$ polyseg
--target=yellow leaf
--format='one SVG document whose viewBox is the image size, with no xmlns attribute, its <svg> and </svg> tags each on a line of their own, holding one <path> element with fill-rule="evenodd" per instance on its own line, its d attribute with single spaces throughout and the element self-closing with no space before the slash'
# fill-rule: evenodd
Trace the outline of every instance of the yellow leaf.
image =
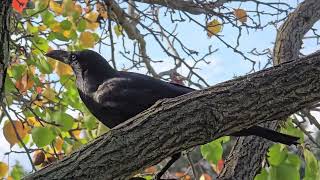
<svg viewBox="0 0 320 180">
<path fill-rule="evenodd" d="M 83 32 L 80 34 L 80 38 L 79 38 L 81 45 L 82 45 L 86 48 L 93 48 L 95 44 L 95 40 L 93 34 L 91 32 L 85 31 L 87 32 Z"/>
<path fill-rule="evenodd" d="M 38 28 L 39 31 L 45 31 L 47 28 L 47 26 L 45 25 L 40 25 Z"/>
<path fill-rule="evenodd" d="M 8 172 L 8 165 L 6 163 L 2 162 L 0 162 L 0 178 L 4 178 L 6 176 Z"/>
<path fill-rule="evenodd" d="M 60 153 L 62 151 L 62 147 L 64 142 L 60 137 L 58 137 L 55 142 L 55 145 L 54 145 L 58 153 Z"/>
<path fill-rule="evenodd" d="M 61 32 L 62 30 L 62 28 L 59 23 L 55 23 L 50 26 L 50 27 L 53 33 L 54 32 Z"/>
<path fill-rule="evenodd" d="M 63 34 L 66 38 L 70 38 L 71 32 L 70 30 L 67 30 L 63 32 Z"/>
<path fill-rule="evenodd" d="M 99 13 L 94 11 L 90 11 L 92 12 L 86 14 L 85 17 L 85 18 L 91 22 L 97 22 L 97 20 Z"/>
<path fill-rule="evenodd" d="M 62 63 L 58 61 L 57 62 L 55 70 L 56 72 L 60 77 L 64 75 L 71 75 L 73 74 L 73 70 L 72 69 L 69 65 Z"/>
<path fill-rule="evenodd" d="M 7 180 L 13 180 L 15 179 L 11 176 L 9 176 L 8 175 Z"/>
<path fill-rule="evenodd" d="M 81 130 L 74 130 L 70 132 L 72 133 L 72 135 L 77 139 L 79 139 L 80 138 Z"/>
<path fill-rule="evenodd" d="M 62 5 L 63 13 L 64 15 L 68 15 L 72 14 L 73 11 L 74 13 L 75 7 L 75 2 L 71 0 L 63 0 Z"/>
<path fill-rule="evenodd" d="M 55 91 L 51 88 L 50 87 L 46 87 L 46 88 L 43 93 L 43 96 L 47 99 L 53 101 L 55 100 L 55 95 L 56 95 Z"/>
<path fill-rule="evenodd" d="M 51 58 L 47 58 L 48 63 L 49 63 L 53 70 L 54 68 L 55 70 L 57 63 L 56 62 L 58 61 Z"/>
<path fill-rule="evenodd" d="M 97 23 L 97 20 L 99 13 L 94 11 L 91 11 L 91 12 L 85 15 L 85 18 L 87 21 L 86 27 L 89 29 L 94 30 L 99 27 L 99 23 Z"/>
<path fill-rule="evenodd" d="M 63 7 L 59 4 L 53 0 L 50 0 L 49 6 L 51 10 L 57 14 L 57 15 L 61 15 L 63 11 Z"/>
<path fill-rule="evenodd" d="M 213 20 L 207 24 L 207 28 L 208 30 L 207 35 L 210 37 L 221 32 L 222 28 L 222 24 L 217 20 L 215 19 Z"/>
<path fill-rule="evenodd" d="M 39 121 L 37 121 L 35 117 L 27 117 L 27 121 L 30 126 L 37 127 L 41 127 L 41 125 Z"/>
<path fill-rule="evenodd" d="M 92 30 L 94 30 L 98 28 L 99 27 L 99 23 L 95 22 L 96 23 L 87 22 L 86 24 L 86 28 Z"/>
<path fill-rule="evenodd" d="M 245 10 L 241 9 L 235 9 L 234 12 L 235 17 L 241 22 L 243 23 L 247 22 L 247 12 Z"/>
<path fill-rule="evenodd" d="M 17 143 L 19 142 L 19 141 L 16 135 L 15 128 L 20 138 L 23 139 L 27 134 L 27 130 L 20 121 L 13 121 L 11 124 L 11 121 L 7 121 L 4 126 L 3 128 L 3 132 L 4 136 L 9 143 L 11 147 Z M 13 125 L 14 123 L 14 127 Z"/>
</svg>

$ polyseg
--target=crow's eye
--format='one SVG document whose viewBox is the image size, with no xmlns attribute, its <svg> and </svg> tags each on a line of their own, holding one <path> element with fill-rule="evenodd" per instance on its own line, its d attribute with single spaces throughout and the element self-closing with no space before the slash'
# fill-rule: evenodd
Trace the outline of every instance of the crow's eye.
<svg viewBox="0 0 320 180">
<path fill-rule="evenodd" d="M 73 54 L 71 56 L 71 60 L 73 60 L 73 61 L 77 59 L 77 56 Z"/>
</svg>

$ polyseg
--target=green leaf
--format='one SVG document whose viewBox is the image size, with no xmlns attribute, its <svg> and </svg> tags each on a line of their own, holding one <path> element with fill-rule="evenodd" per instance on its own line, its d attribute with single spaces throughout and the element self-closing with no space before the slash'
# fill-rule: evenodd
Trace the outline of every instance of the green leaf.
<svg viewBox="0 0 320 180">
<path fill-rule="evenodd" d="M 27 26 L 27 31 L 32 34 L 37 33 L 38 33 L 38 28 L 34 26 L 30 23 L 28 21 Z"/>
<path fill-rule="evenodd" d="M 260 174 L 256 175 L 257 176 L 253 179 L 256 180 L 268 180 L 268 171 L 267 173 L 266 169 L 262 169 Z"/>
<path fill-rule="evenodd" d="M 287 163 L 297 168 L 298 170 L 300 167 L 301 161 L 298 155 L 289 153 L 288 152 L 287 157 L 286 163 Z"/>
<path fill-rule="evenodd" d="M 12 80 L 12 79 L 7 76 L 6 75 L 5 85 L 5 89 L 4 89 L 6 94 L 8 93 L 9 94 L 11 92 L 15 92 L 16 90 L 15 86 Z M 6 96 L 7 99 L 7 95 Z"/>
<path fill-rule="evenodd" d="M 221 158 L 222 160 L 223 149 L 221 144 L 222 143 L 218 142 L 222 140 L 216 140 L 201 146 L 201 153 L 203 157 L 204 158 L 210 162 L 217 164 L 217 163 Z"/>
<path fill-rule="evenodd" d="M 74 122 L 73 117 L 68 114 L 65 113 L 60 111 L 58 111 L 51 114 L 50 115 L 51 120 L 62 126 L 63 127 L 60 127 L 62 130 L 67 131 L 71 129 L 72 127 Z"/>
<path fill-rule="evenodd" d="M 86 29 L 86 21 L 87 20 L 81 19 L 78 24 L 77 26 L 77 30 L 80 32 L 84 32 Z"/>
<path fill-rule="evenodd" d="M 320 174 L 319 165 L 317 160 L 313 154 L 313 153 L 306 149 L 304 151 L 304 156 L 306 163 L 305 171 L 305 175 L 304 180 L 309 179 L 307 180 L 316 179 L 320 179 Z"/>
<path fill-rule="evenodd" d="M 65 30 L 70 30 L 72 26 L 72 23 L 70 22 L 71 21 L 65 20 L 60 23 L 61 27 Z"/>
<path fill-rule="evenodd" d="M 23 168 L 19 163 L 18 161 L 12 168 L 10 175 L 11 176 L 12 176 L 14 180 L 21 180 L 24 175 L 26 174 Z"/>
<path fill-rule="evenodd" d="M 41 73 L 48 74 L 52 73 L 52 71 L 53 71 L 51 66 L 44 58 L 40 58 L 40 59 L 37 60 L 39 61 L 36 61 L 37 66 L 39 69 Z"/>
<path fill-rule="evenodd" d="M 48 127 L 34 127 L 31 132 L 32 134 L 32 138 L 34 142 L 38 147 L 42 147 L 51 143 L 55 138 L 55 136 L 52 130 Z"/>
<path fill-rule="evenodd" d="M 281 180 L 298 180 L 300 179 L 299 170 L 294 167 L 287 164 L 282 164 L 276 167 L 272 166 L 270 169 L 270 179 Z"/>
<path fill-rule="evenodd" d="M 48 26 L 52 24 L 55 20 L 54 21 L 54 16 L 51 12 L 46 10 L 47 11 L 42 12 L 41 15 L 44 25 Z"/>
<path fill-rule="evenodd" d="M 280 144 L 274 144 L 270 149 L 269 147 L 268 157 L 268 161 L 271 165 L 276 166 L 280 165 L 286 158 L 287 156 L 287 149 L 285 148 Z"/>
<path fill-rule="evenodd" d="M 294 125 L 291 118 L 288 118 L 288 119 L 283 127 L 281 127 L 281 131 L 282 133 L 298 137 L 300 138 L 299 142 L 302 143 L 303 143 L 304 139 L 304 133 L 299 129 L 295 127 L 294 126 Z"/>
<path fill-rule="evenodd" d="M 42 51 L 47 52 L 49 48 L 48 41 L 45 39 L 41 37 L 37 36 L 33 37 L 35 38 L 32 38 L 33 43 L 37 46 L 34 47 L 38 49 L 38 48 Z"/>
<path fill-rule="evenodd" d="M 92 129 L 96 128 L 97 124 L 97 122 L 94 116 L 90 114 L 89 116 L 89 114 L 85 114 L 84 119 L 84 123 L 85 127 L 89 130 L 93 130 Z"/>
<path fill-rule="evenodd" d="M 8 74 L 13 77 L 13 78 L 17 80 L 20 79 L 26 70 L 26 66 L 24 65 L 18 64 L 20 65 L 14 65 L 10 67 L 12 68 L 9 68 Z"/>
<path fill-rule="evenodd" d="M 114 31 L 117 37 L 121 36 L 122 34 L 123 29 L 121 25 L 115 25 L 114 27 Z"/>
</svg>

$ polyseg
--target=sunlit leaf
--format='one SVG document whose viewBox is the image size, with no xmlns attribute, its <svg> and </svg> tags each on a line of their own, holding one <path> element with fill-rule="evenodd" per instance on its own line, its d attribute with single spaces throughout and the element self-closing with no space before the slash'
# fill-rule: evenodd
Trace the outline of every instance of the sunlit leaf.
<svg viewBox="0 0 320 180">
<path fill-rule="evenodd" d="M 50 0 L 49 6 L 52 11 L 55 12 L 56 15 L 61 15 L 63 11 L 63 10 L 62 6 L 53 0 Z"/>
<path fill-rule="evenodd" d="M 207 27 L 208 32 L 207 33 L 208 36 L 210 37 L 219 33 L 219 31 L 220 33 L 222 29 L 222 25 L 217 19 L 213 19 L 212 21 L 208 23 L 206 27 Z"/>
<path fill-rule="evenodd" d="M 201 146 L 201 153 L 204 158 L 210 162 L 217 164 L 218 160 L 222 159 L 223 149 L 221 143 L 216 141 L 213 141 L 209 143 Z"/>
<path fill-rule="evenodd" d="M 4 178 L 7 174 L 8 173 L 8 169 L 9 169 L 7 164 L 3 162 L 0 161 L 0 178 Z"/>
<path fill-rule="evenodd" d="M 69 65 L 62 63 L 58 61 L 56 61 L 56 63 L 55 72 L 60 76 L 67 75 L 71 75 L 73 74 L 73 70 L 72 69 Z"/>
<path fill-rule="evenodd" d="M 15 121 L 6 121 L 4 126 L 3 129 L 3 133 L 5 138 L 9 143 L 11 147 L 17 143 L 19 143 L 19 140 L 16 134 L 16 131 L 21 139 L 23 139 L 27 134 L 27 130 L 20 121 L 13 120 Z"/>
<path fill-rule="evenodd" d="M 234 12 L 235 17 L 241 22 L 243 23 L 247 22 L 247 12 L 245 10 L 241 9 L 235 9 Z"/>
<path fill-rule="evenodd" d="M 92 33 L 87 31 L 86 32 L 82 32 L 80 35 L 80 36 L 79 40 L 82 46 L 86 48 L 93 48 L 95 44 L 95 39 Z"/>
<path fill-rule="evenodd" d="M 57 152 L 61 152 L 62 150 L 63 145 L 64 141 L 59 137 L 57 137 L 55 141 L 54 145 L 57 151 Z"/>
</svg>

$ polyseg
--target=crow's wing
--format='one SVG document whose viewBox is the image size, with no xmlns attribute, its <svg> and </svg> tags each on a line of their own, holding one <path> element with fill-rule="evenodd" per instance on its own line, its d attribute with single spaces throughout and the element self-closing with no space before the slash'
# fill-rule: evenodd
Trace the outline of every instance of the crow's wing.
<svg viewBox="0 0 320 180">
<path fill-rule="evenodd" d="M 181 85 L 176 85 L 172 84 L 147 76 L 141 74 L 126 72 L 118 72 L 117 76 L 110 78 L 100 85 L 97 90 L 94 94 L 93 98 L 96 103 L 103 109 L 104 115 L 109 117 L 113 121 L 122 122 L 132 117 L 153 105 L 157 101 L 161 99 L 167 98 L 171 98 L 191 92 L 193 89 L 185 87 Z"/>
</svg>

